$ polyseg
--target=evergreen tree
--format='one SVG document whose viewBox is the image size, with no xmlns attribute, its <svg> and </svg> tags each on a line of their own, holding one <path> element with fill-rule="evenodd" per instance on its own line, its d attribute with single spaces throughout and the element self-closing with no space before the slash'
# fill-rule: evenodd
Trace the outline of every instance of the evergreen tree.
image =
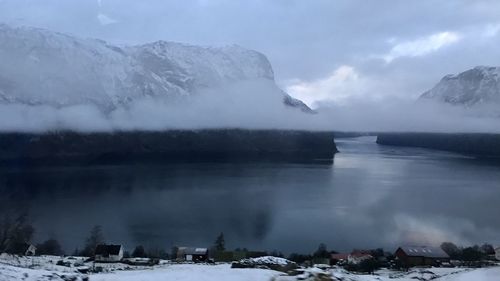
<svg viewBox="0 0 500 281">
<path fill-rule="evenodd" d="M 475 245 L 474 246 L 465 248 L 462 251 L 462 257 L 464 261 L 470 261 L 468 262 L 476 261 L 480 261 L 482 258 L 483 254 L 481 251 L 479 246 Z"/>
<path fill-rule="evenodd" d="M 144 258 L 146 257 L 146 253 L 144 247 L 141 245 L 140 245 L 136 247 L 132 253 L 132 257 Z"/>
<path fill-rule="evenodd" d="M 443 242 L 440 247 L 446 253 L 453 259 L 457 259 L 461 258 L 461 253 L 462 251 L 458 246 L 451 242 Z"/>
<path fill-rule="evenodd" d="M 328 258 L 330 257 L 330 253 L 328 252 L 326 244 L 322 243 L 318 246 L 318 249 L 314 252 L 313 257 L 316 258 Z"/>
<path fill-rule="evenodd" d="M 44 255 L 52 255 L 59 256 L 64 254 L 64 253 L 58 241 L 54 238 L 50 238 L 44 242 L 37 245 L 37 254 Z"/>
<path fill-rule="evenodd" d="M 485 254 L 486 255 L 495 255 L 495 251 L 494 247 L 490 244 L 484 243 L 486 244 L 483 244 L 480 248 L 481 252 Z"/>
<path fill-rule="evenodd" d="M 177 259 L 178 251 L 179 250 L 177 246 L 173 246 L 175 247 L 172 247 L 170 255 L 172 260 L 176 260 Z"/>
<path fill-rule="evenodd" d="M 97 245 L 105 243 L 104 242 L 104 237 L 102 233 L 102 227 L 99 225 L 95 225 L 91 230 L 89 236 L 86 240 L 83 252 L 81 253 L 85 256 L 89 256 L 88 257 L 94 256 L 95 250 L 97 246 Z"/>
<path fill-rule="evenodd" d="M 215 242 L 215 250 L 218 251 L 225 251 L 225 243 L 224 234 L 221 232 L 219 236 L 217 238 Z"/>
</svg>

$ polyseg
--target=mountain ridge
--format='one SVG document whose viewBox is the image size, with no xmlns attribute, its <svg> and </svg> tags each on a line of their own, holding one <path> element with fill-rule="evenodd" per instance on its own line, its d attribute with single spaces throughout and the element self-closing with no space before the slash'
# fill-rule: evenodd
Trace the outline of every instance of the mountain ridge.
<svg viewBox="0 0 500 281">
<path fill-rule="evenodd" d="M 151 97 L 169 100 L 192 96 L 202 89 L 217 87 L 227 83 L 248 80 L 266 80 L 274 82 L 274 72 L 268 59 L 261 53 L 235 45 L 220 47 L 204 47 L 175 42 L 161 41 L 132 46 L 117 46 L 98 39 L 84 39 L 61 33 L 34 27 L 13 27 L 0 23 L 0 60 L 4 62 L 0 68 L 0 104 L 16 103 L 30 105 L 46 105 L 58 108 L 66 106 L 89 104 L 95 105 L 103 112 L 107 113 L 119 107 L 125 106 L 131 102 L 146 97 Z M 283 92 L 283 105 L 296 107 L 306 112 L 311 111 L 305 104 Z"/>
<path fill-rule="evenodd" d="M 473 68 L 457 74 L 449 74 L 445 76 L 431 89 L 425 92 L 420 96 L 419 100 L 433 100 L 454 105 L 460 105 L 468 107 L 473 107 L 479 105 L 500 104 L 500 67 L 482 66 L 477 66 Z"/>
</svg>

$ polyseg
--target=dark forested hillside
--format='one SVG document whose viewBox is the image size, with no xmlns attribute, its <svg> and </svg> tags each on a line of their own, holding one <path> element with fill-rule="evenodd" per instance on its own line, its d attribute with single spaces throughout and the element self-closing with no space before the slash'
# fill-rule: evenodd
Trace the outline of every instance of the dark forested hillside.
<svg viewBox="0 0 500 281">
<path fill-rule="evenodd" d="M 378 135 L 377 142 L 379 144 L 385 145 L 418 147 L 443 150 L 478 156 L 485 157 L 500 158 L 500 134 L 488 134 L 466 133 L 383 133 Z"/>
<path fill-rule="evenodd" d="M 279 130 L 260 130 L 222 129 L 218 130 L 175 130 L 160 132 L 143 132 L 86 133 L 64 132 L 36 134 L 28 133 L 0 133 L 0 163 L 35 164 L 72 164 L 114 163 L 144 161 L 164 162 L 177 161 L 212 161 L 235 160 L 303 160 L 332 159 L 334 154 L 337 150 L 334 142 L 333 133 Z"/>
</svg>

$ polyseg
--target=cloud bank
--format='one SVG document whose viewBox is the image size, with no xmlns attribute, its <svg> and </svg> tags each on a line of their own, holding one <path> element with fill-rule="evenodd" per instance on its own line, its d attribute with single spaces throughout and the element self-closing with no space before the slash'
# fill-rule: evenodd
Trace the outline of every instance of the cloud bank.
<svg viewBox="0 0 500 281">
<path fill-rule="evenodd" d="M 270 81 L 244 81 L 215 88 L 202 90 L 198 94 L 171 102 L 153 98 L 144 98 L 105 113 L 96 107 L 88 104 L 61 107 L 24 105 L 18 104 L 0 105 L 0 132 L 37 132 L 67 130 L 83 132 L 99 132 L 127 130 L 151 130 L 221 128 L 274 129 L 286 129 L 320 131 L 359 131 L 369 132 L 392 131 L 457 132 L 500 132 L 497 115 L 480 115 L 467 109 L 429 103 L 406 102 L 391 100 L 380 100 L 375 107 L 373 102 L 360 102 L 341 105 L 334 103 L 323 103 L 318 105 L 318 114 L 305 114 L 298 109 L 283 105 L 281 91 Z"/>
</svg>

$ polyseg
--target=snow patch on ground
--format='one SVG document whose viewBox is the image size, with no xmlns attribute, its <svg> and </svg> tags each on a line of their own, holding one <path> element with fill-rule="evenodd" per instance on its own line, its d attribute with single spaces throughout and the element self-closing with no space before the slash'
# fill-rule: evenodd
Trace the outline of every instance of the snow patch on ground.
<svg viewBox="0 0 500 281">
<path fill-rule="evenodd" d="M 92 274 L 82 274 L 77 271 L 81 268 L 90 268 L 95 265 L 91 262 L 84 262 L 86 258 L 82 257 L 58 257 L 52 256 L 30 257 L 18 257 L 2 254 L 0 258 L 0 281 L 24 280 L 28 281 L 49 280 L 80 280 L 103 281 L 133 281 L 137 280 L 146 281 L 154 280 L 171 281 L 185 281 L 189 280 L 204 281 L 285 281 L 308 280 L 329 280 L 327 279 L 314 279 L 320 277 L 332 277 L 336 280 L 343 281 L 426 281 L 430 280 L 445 281 L 500 281 L 500 266 L 494 267 L 477 269 L 467 268 L 416 268 L 405 272 L 401 272 L 384 269 L 377 271 L 373 275 L 363 274 L 355 274 L 338 267 L 327 269 L 313 268 L 299 269 L 296 276 L 288 276 L 283 273 L 267 269 L 231 268 L 231 264 L 219 264 L 215 265 L 201 264 L 173 264 L 167 261 L 163 261 L 158 265 L 152 267 L 142 266 L 131 266 L 119 263 L 102 264 L 97 262 L 94 267 L 101 267 L 103 272 Z M 273 257 L 263 257 L 257 259 L 264 263 L 286 264 L 287 260 Z M 61 260 L 65 262 L 67 266 L 56 265 Z"/>
<path fill-rule="evenodd" d="M 171 265 L 164 268 L 159 268 L 152 270 L 130 271 L 126 271 L 104 274 L 99 274 L 90 276 L 90 281 L 131 281 L 135 280 L 148 281 L 158 280 L 169 281 L 186 281 L 190 280 L 203 281 L 247 281 L 270 280 L 275 277 L 280 275 L 281 273 L 275 271 L 260 269 L 231 269 L 229 264 L 217 265 L 205 265 L 183 264 Z"/>
<path fill-rule="evenodd" d="M 275 257 L 271 256 L 264 256 L 262 257 L 255 258 L 249 259 L 249 260 L 257 264 L 271 264 L 282 265 L 286 265 L 290 263 L 290 261 L 284 258 Z"/>
</svg>

